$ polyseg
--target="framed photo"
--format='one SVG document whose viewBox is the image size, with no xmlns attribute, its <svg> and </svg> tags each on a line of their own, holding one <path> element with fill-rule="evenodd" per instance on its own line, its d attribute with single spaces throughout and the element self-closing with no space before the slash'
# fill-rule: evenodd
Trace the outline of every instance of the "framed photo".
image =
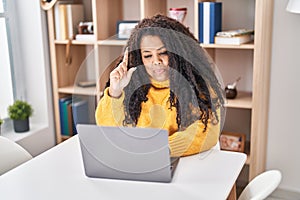
<svg viewBox="0 0 300 200">
<path fill-rule="evenodd" d="M 223 131 L 220 136 L 220 146 L 222 150 L 227 150 L 231 151 L 244 152 L 245 140 L 245 134 L 238 133 L 226 132 Z"/>
<path fill-rule="evenodd" d="M 118 21 L 117 24 L 117 38 L 120 39 L 128 39 L 130 36 L 132 29 L 137 25 L 139 21 L 131 20 L 126 20 L 124 21 Z"/>
</svg>

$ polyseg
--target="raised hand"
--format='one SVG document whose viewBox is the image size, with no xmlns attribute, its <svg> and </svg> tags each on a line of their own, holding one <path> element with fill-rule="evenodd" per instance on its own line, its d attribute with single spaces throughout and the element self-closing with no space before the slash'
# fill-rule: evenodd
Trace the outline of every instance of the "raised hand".
<svg viewBox="0 0 300 200">
<path fill-rule="evenodd" d="M 129 83 L 131 79 L 133 73 L 136 69 L 136 67 L 128 69 L 127 70 L 128 60 L 128 48 L 126 48 L 122 62 L 118 65 L 118 67 L 113 70 L 110 74 L 110 80 L 109 95 L 112 97 L 117 98 L 121 96 L 123 90 Z"/>
</svg>

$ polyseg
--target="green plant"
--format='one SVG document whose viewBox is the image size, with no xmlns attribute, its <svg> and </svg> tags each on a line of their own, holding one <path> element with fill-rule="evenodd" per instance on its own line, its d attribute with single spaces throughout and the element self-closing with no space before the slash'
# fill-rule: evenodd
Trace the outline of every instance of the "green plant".
<svg viewBox="0 0 300 200">
<path fill-rule="evenodd" d="M 16 120 L 23 120 L 29 117 L 33 114 L 33 110 L 30 104 L 29 105 L 26 101 L 16 100 L 12 106 L 11 104 L 8 108 L 8 114 L 11 119 Z"/>
<path fill-rule="evenodd" d="M 1 125 L 4 121 L 0 118 L 0 127 Z"/>
</svg>

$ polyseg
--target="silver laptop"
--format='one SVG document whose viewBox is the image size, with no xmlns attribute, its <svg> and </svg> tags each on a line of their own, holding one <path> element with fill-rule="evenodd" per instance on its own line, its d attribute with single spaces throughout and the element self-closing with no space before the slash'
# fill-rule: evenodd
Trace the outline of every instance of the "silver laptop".
<svg viewBox="0 0 300 200">
<path fill-rule="evenodd" d="M 83 124 L 78 124 L 77 128 L 83 160 L 84 168 L 86 176 L 96 178 L 122 179 L 127 180 L 152 181 L 157 182 L 171 182 L 175 170 L 179 160 L 179 158 L 170 158 L 170 154 L 168 144 L 168 132 L 165 130 L 149 128 L 112 127 Z"/>
</svg>

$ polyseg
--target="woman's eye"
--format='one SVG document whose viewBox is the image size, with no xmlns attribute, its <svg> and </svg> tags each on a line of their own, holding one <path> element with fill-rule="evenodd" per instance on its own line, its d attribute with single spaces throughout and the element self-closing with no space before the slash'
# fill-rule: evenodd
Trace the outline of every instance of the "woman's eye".
<svg viewBox="0 0 300 200">
<path fill-rule="evenodd" d="M 158 53 L 161 55 L 167 55 L 167 51 L 163 51 L 165 52 Z"/>
<path fill-rule="evenodd" d="M 144 58 L 151 58 L 152 55 L 144 55 Z"/>
</svg>

